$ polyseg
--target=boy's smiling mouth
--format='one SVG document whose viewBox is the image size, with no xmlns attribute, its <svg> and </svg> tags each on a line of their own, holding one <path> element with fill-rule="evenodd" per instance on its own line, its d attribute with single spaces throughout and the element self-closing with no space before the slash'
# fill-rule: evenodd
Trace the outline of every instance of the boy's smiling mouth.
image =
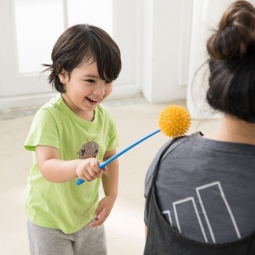
<svg viewBox="0 0 255 255">
<path fill-rule="evenodd" d="M 94 99 L 87 97 L 86 98 L 87 100 L 92 103 L 96 103 L 100 100 L 98 99 Z"/>
</svg>

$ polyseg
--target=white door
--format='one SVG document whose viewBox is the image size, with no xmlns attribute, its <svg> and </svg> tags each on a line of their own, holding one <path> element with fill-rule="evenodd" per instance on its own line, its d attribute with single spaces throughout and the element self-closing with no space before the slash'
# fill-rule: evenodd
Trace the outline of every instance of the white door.
<svg viewBox="0 0 255 255">
<path fill-rule="evenodd" d="M 18 107 L 23 107 L 37 105 L 45 101 L 45 97 L 49 97 L 48 93 L 54 93 L 47 81 L 47 76 L 40 73 L 43 69 L 41 63 L 50 63 L 50 50 L 57 36 L 64 28 L 62 5 L 62 0 L 47 1 L 27 0 L 1 0 L 0 3 L 0 110 Z M 51 14 L 55 12 L 59 14 L 57 19 Z M 51 35 L 55 33 L 55 38 Z M 50 28 L 50 22 L 53 26 Z"/>
</svg>

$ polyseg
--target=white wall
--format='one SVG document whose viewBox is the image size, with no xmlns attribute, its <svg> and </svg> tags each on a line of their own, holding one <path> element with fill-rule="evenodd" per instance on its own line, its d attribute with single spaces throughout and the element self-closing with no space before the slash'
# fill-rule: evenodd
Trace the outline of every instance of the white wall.
<svg viewBox="0 0 255 255">
<path fill-rule="evenodd" d="M 143 94 L 148 101 L 153 103 L 162 102 L 183 98 L 186 98 L 187 82 L 186 77 L 179 77 L 183 74 L 182 69 L 187 69 L 188 64 L 183 57 L 182 52 L 184 50 L 189 46 L 189 40 L 182 44 L 180 43 L 184 36 L 183 34 L 181 38 L 181 32 L 185 30 L 185 26 L 190 24 L 188 23 L 183 24 L 181 12 L 182 3 L 188 1 L 178 0 L 180 1 L 150 0 L 143 0 L 141 7 L 141 33 L 140 56 L 141 62 L 140 66 L 141 74 L 140 80 Z M 187 0 L 191 3 L 192 3 L 192 0 Z M 193 12 L 191 8 L 189 12 Z"/>
<path fill-rule="evenodd" d="M 121 50 L 122 66 L 122 70 L 118 79 L 114 83 L 114 88 L 112 93 L 111 98 L 127 97 L 134 96 L 140 93 L 139 74 L 139 32 L 139 21 L 137 17 L 139 16 L 138 9 L 139 1 L 135 0 L 114 0 L 113 5 L 114 8 L 113 13 L 113 38 L 116 42 Z"/>
</svg>

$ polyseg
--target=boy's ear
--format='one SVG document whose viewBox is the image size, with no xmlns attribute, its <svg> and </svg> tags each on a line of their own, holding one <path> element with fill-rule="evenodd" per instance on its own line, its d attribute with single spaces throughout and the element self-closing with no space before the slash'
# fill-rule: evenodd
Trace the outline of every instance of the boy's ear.
<svg viewBox="0 0 255 255">
<path fill-rule="evenodd" d="M 65 84 L 68 77 L 67 73 L 63 68 L 62 70 L 58 75 L 61 83 L 64 84 Z"/>
</svg>

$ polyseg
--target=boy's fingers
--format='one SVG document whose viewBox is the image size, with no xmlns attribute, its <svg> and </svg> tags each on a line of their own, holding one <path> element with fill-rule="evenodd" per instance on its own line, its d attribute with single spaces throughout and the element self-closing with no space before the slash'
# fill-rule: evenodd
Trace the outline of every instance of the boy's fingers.
<svg viewBox="0 0 255 255">
<path fill-rule="evenodd" d="M 98 173 L 92 170 L 91 171 L 87 173 L 93 178 L 98 178 L 101 174 L 101 172 Z"/>
<path fill-rule="evenodd" d="M 95 180 L 95 179 L 100 177 L 100 174 L 96 174 L 92 175 L 88 172 L 85 172 L 84 175 L 85 178 L 82 179 L 85 179 L 87 181 L 91 181 Z"/>
<path fill-rule="evenodd" d="M 102 208 L 98 207 L 94 214 L 94 218 L 93 222 L 91 222 L 89 226 L 93 227 L 98 226 L 100 226 L 105 221 L 106 217 L 105 213 L 103 212 Z"/>
<path fill-rule="evenodd" d="M 101 169 L 101 171 L 106 172 L 104 173 L 108 172 L 108 170 L 105 166 L 105 168 Z"/>
<path fill-rule="evenodd" d="M 102 214 L 103 207 L 102 209 L 99 204 L 98 207 L 94 213 L 94 219 L 98 219 Z"/>
<path fill-rule="evenodd" d="M 105 219 L 103 216 L 98 217 L 100 218 L 95 218 L 94 221 L 89 224 L 90 227 L 94 227 L 102 225 L 104 223 Z"/>
</svg>

